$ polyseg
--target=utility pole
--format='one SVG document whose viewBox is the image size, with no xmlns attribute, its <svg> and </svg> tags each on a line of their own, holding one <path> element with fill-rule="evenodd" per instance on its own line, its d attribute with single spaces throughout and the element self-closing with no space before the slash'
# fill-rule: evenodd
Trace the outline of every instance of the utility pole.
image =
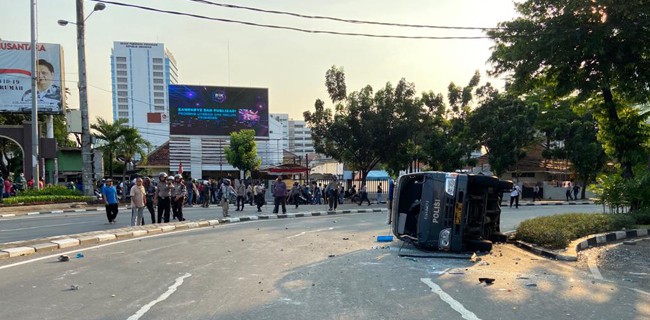
<svg viewBox="0 0 650 320">
<path fill-rule="evenodd" d="M 38 182 L 40 177 L 39 174 L 39 151 L 38 108 L 38 90 L 37 86 L 38 74 L 37 65 L 38 67 L 37 38 L 37 0 L 31 0 L 30 4 L 31 22 L 31 63 L 32 71 L 31 88 L 32 108 L 31 112 L 32 122 L 32 169 L 32 176 L 34 188 L 38 189 L 39 185 Z"/>
<path fill-rule="evenodd" d="M 76 23 L 77 31 L 77 40 L 79 79 L 78 86 L 79 92 L 81 119 L 81 127 L 82 179 L 84 196 L 93 196 L 92 173 L 93 165 L 91 157 L 91 143 L 89 119 L 87 90 L 86 67 L 85 44 L 85 29 L 84 6 L 83 0 L 76 0 L 76 11 L 77 19 Z"/>
</svg>

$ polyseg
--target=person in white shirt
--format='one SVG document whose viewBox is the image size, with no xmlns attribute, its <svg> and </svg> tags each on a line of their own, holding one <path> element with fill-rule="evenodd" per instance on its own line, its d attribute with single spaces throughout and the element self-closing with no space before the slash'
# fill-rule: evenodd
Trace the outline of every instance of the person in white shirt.
<svg viewBox="0 0 650 320">
<path fill-rule="evenodd" d="M 515 208 L 519 209 L 518 208 L 519 197 L 521 193 L 521 191 L 520 187 L 516 184 L 514 184 L 513 188 L 511 191 L 510 195 L 511 197 L 510 201 L 510 205 L 511 209 L 514 201 L 515 204 Z"/>
</svg>

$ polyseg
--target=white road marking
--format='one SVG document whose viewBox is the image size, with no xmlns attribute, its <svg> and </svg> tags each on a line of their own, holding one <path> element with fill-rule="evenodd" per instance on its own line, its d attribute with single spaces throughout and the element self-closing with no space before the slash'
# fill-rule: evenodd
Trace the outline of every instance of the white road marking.
<svg viewBox="0 0 650 320">
<path fill-rule="evenodd" d="M 327 228 L 321 229 L 311 231 L 307 231 L 311 233 L 316 232 L 324 231 L 329 230 L 333 230 L 334 228 L 335 227 L 331 227 Z M 289 239 L 300 236 L 304 235 L 308 232 L 301 232 L 301 233 L 287 237 L 286 239 Z"/>
<path fill-rule="evenodd" d="M 448 294 L 442 290 L 442 288 L 436 284 L 432 282 L 430 278 L 421 278 L 420 280 L 432 289 L 432 293 L 433 292 L 440 296 L 440 298 L 453 308 L 456 311 L 461 314 L 462 318 L 468 320 L 481 320 L 474 313 L 466 309 L 461 303 L 454 299 Z"/>
<path fill-rule="evenodd" d="M 75 222 L 75 223 L 55 224 L 51 225 L 47 225 L 30 227 L 20 228 L 8 229 L 4 229 L 0 230 L 0 232 L 15 231 L 28 230 L 44 228 L 73 225 L 84 224 L 96 224 L 96 222 Z"/>
<path fill-rule="evenodd" d="M 145 305 L 133 315 L 126 319 L 128 320 L 138 320 L 156 304 L 165 300 L 175 292 L 178 288 L 183 283 L 185 278 L 192 276 L 190 273 L 185 273 L 184 275 L 176 279 L 174 284 L 171 285 L 165 293 L 164 293 L 155 300 L 152 301 Z"/>
<path fill-rule="evenodd" d="M 593 277 L 598 280 L 604 280 L 604 279 L 598 268 L 596 264 L 593 260 L 594 259 L 590 257 L 587 261 L 588 266 L 591 272 Z"/>
</svg>

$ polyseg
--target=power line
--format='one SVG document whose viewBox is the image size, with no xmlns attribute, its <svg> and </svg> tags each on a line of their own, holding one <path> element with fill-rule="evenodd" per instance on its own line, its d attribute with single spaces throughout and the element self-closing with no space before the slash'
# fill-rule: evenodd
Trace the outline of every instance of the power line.
<svg viewBox="0 0 650 320">
<path fill-rule="evenodd" d="M 495 27 L 474 27 L 452 26 L 425 25 L 415 24 L 392 23 L 375 21 L 337 18 L 338 17 L 311 15 L 306 15 L 292 12 L 272 10 L 228 4 L 218 3 L 206 0 L 188 0 L 188 1 L 223 7 L 227 8 L 247 10 L 257 12 L 285 15 L 308 19 L 317 19 L 356 24 L 366 24 L 398 27 L 421 28 L 437 29 L 458 30 L 496 30 L 501 28 Z"/>
<path fill-rule="evenodd" d="M 342 36 L 352 36 L 376 38 L 405 39 L 434 40 L 458 40 L 481 39 L 492 39 L 488 36 L 407 36 L 397 35 L 375 34 L 342 32 L 323 30 L 312 30 L 286 26 L 263 24 L 245 21 L 218 18 L 183 12 L 167 10 L 132 4 L 111 1 L 99 0 L 90 0 L 92 1 L 126 7 L 135 8 L 148 11 L 184 16 L 207 20 L 246 25 L 250 26 L 293 31 L 314 34 L 326 34 Z"/>
</svg>

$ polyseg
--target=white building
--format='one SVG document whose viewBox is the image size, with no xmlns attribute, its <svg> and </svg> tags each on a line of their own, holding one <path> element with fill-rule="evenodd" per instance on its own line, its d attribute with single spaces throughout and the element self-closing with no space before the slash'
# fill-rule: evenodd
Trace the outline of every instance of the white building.
<svg viewBox="0 0 650 320">
<path fill-rule="evenodd" d="M 269 116 L 279 122 L 282 128 L 282 135 L 283 139 L 281 143 L 284 149 L 301 156 L 315 152 L 312 138 L 311 137 L 311 129 L 306 126 L 306 122 L 302 120 L 291 120 L 287 114 L 272 114 Z"/>
<path fill-rule="evenodd" d="M 178 83 L 178 73 L 175 59 L 163 44 L 155 43 L 114 42 L 111 57 L 111 69 L 113 100 L 113 119 L 128 119 L 127 124 L 131 127 L 137 128 L 141 135 L 152 144 L 154 148 L 159 146 L 169 140 L 169 116 L 168 85 Z"/>
</svg>

